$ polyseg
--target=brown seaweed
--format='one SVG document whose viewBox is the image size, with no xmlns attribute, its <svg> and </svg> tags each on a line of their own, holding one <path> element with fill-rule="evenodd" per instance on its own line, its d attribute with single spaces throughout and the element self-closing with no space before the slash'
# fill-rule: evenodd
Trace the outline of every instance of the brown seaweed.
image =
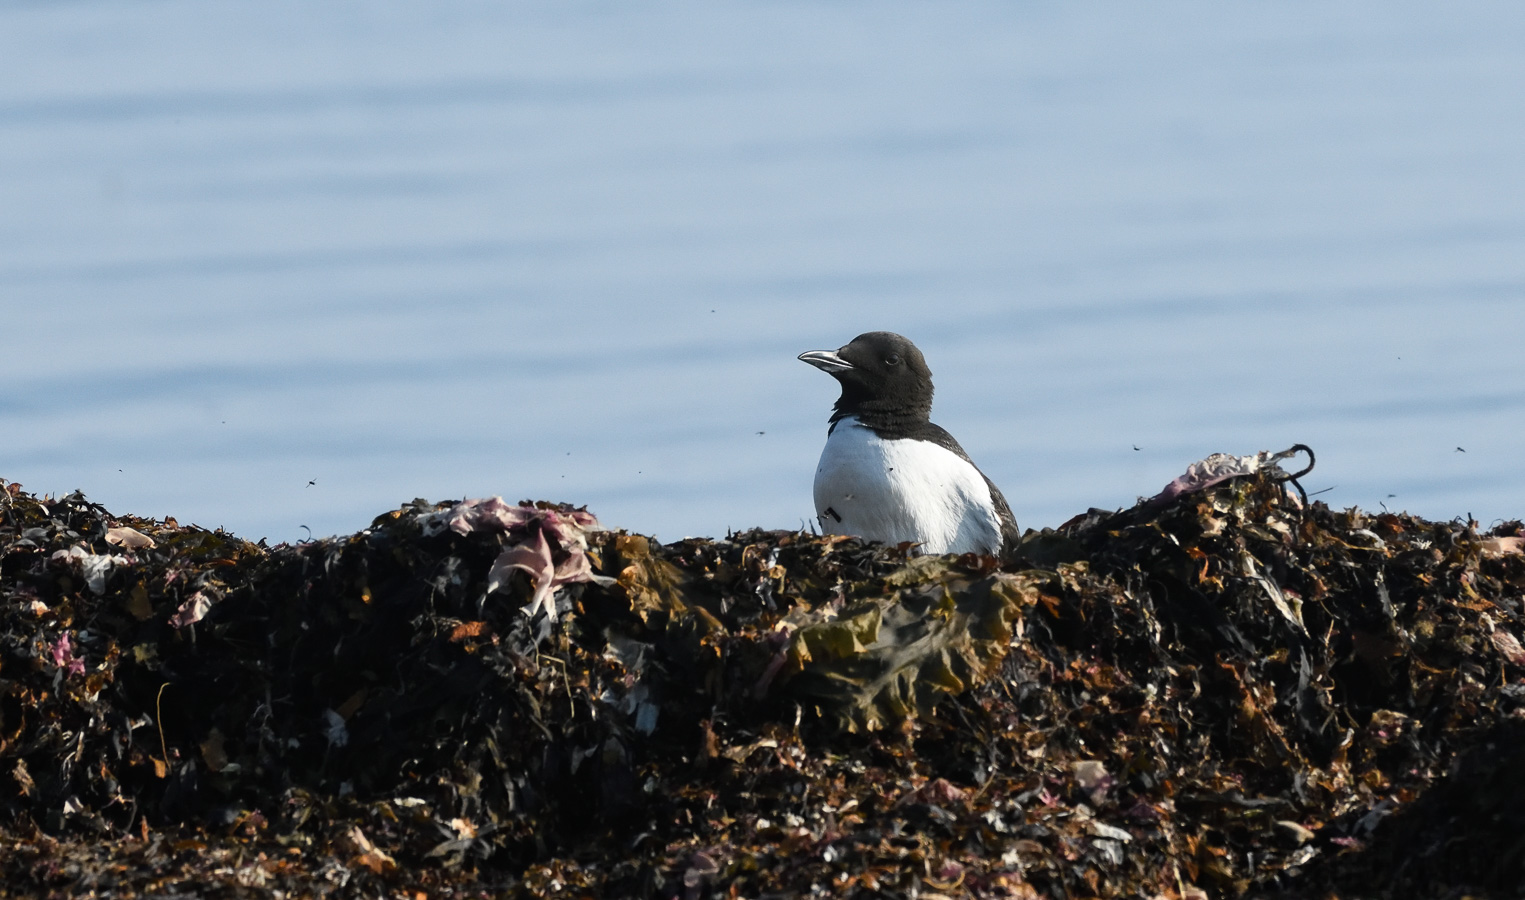
<svg viewBox="0 0 1525 900">
<path fill-rule="evenodd" d="M 352 536 L 275 547 L 173 522 L 114 515 L 78 494 L 49 499 L 0 485 L 0 896 L 199 894 L 630 896 L 1308 897 L 1517 896 L 1522 881 L 1520 723 L 1525 714 L 1520 522 L 1493 527 L 1303 505 L 1270 473 L 1254 473 L 1120 512 L 1097 511 L 1025 540 L 1015 557 L 925 557 L 833 536 L 756 531 L 666 545 L 599 526 L 585 511 L 546 503 L 465 507 L 414 501 Z"/>
</svg>

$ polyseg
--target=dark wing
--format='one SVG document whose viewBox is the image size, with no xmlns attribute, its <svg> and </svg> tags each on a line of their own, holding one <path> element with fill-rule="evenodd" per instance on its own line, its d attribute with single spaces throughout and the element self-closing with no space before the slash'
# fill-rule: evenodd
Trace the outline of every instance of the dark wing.
<svg viewBox="0 0 1525 900">
<path fill-rule="evenodd" d="M 938 425 L 928 422 L 915 430 L 911 437 L 936 444 L 954 453 L 980 471 L 990 491 L 994 507 L 1001 524 L 1002 545 L 1001 552 L 1006 554 L 1016 547 L 1021 533 L 1010 507 L 999 489 L 978 467 L 963 449 L 952 435 Z"/>
<path fill-rule="evenodd" d="M 1017 546 L 1021 536 L 1021 531 L 1007 502 L 1001 492 L 986 475 L 985 480 L 990 489 L 994 505 L 1001 523 L 1002 542 L 1001 555 L 1011 553 Z"/>
</svg>

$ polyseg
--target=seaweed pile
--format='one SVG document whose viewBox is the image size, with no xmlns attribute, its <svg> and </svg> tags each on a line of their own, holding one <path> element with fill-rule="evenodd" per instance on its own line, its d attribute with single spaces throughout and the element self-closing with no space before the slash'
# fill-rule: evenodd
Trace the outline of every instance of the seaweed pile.
<svg viewBox="0 0 1525 900">
<path fill-rule="evenodd" d="M 759 531 L 667 544 L 601 527 L 585 510 L 544 503 L 414 501 L 352 536 L 272 547 L 177 523 L 113 515 L 80 495 L 42 499 L 0 481 L 0 896 L 291 893 L 334 896 L 859 896 L 1092 897 L 1520 896 L 1525 867 L 1525 649 L 1521 645 L 1525 560 L 1518 521 L 1491 528 L 1303 504 L 1266 470 L 1118 512 L 1093 511 L 1056 530 L 1029 534 L 1014 558 L 929 557 L 834 536 Z"/>
</svg>

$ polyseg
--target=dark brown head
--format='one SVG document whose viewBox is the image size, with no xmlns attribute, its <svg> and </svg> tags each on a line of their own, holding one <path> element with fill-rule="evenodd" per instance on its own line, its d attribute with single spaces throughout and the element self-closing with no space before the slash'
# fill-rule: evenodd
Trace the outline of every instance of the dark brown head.
<svg viewBox="0 0 1525 900">
<path fill-rule="evenodd" d="M 860 335 L 836 351 L 810 351 L 797 357 L 832 375 L 841 384 L 842 393 L 835 406 L 832 423 L 846 416 L 856 416 L 867 425 L 904 425 L 928 421 L 934 392 L 930 373 L 922 354 L 912 342 L 900 335 L 888 332 L 871 332 Z"/>
</svg>

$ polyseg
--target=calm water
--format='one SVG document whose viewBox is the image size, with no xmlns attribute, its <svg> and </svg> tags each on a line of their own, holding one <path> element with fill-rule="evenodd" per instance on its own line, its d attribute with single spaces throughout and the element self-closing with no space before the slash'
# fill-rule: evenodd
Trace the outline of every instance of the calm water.
<svg viewBox="0 0 1525 900">
<path fill-rule="evenodd" d="M 1199 456 L 1312 444 L 1320 462 L 1308 485 L 1330 503 L 1490 520 L 1525 515 L 1525 364 L 1525 7 L 1516 3 L 1406 4 L 712 3 L 616 4 L 612 3 L 0 2 L 0 475 L 41 493 L 81 489 L 110 508 L 286 540 L 355 530 L 402 501 L 497 494 L 585 503 L 607 523 L 672 539 L 752 526 L 797 527 L 810 515 L 810 483 L 835 383 L 793 357 L 884 328 L 916 339 L 937 376 L 936 420 L 958 435 L 1031 527 L 1153 493 Z"/>
</svg>

